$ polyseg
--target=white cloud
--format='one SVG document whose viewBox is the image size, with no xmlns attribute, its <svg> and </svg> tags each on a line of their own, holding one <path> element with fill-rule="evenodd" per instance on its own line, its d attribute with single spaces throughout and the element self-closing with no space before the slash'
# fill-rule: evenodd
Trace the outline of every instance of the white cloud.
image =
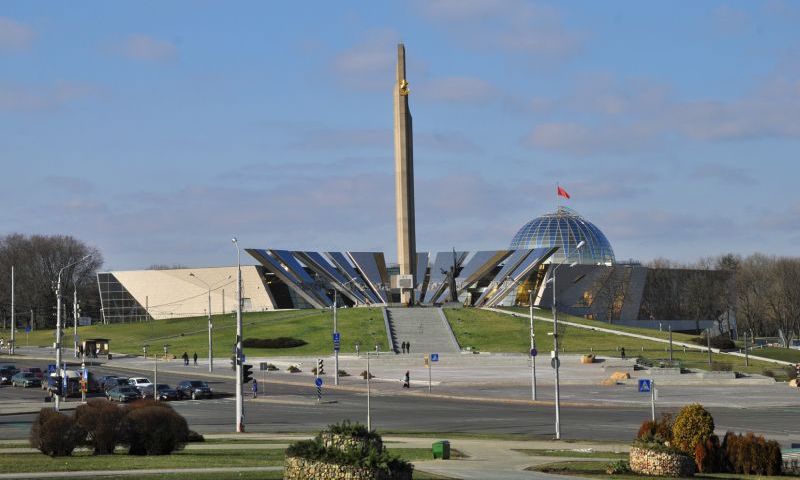
<svg viewBox="0 0 800 480">
<path fill-rule="evenodd" d="M 585 33 L 567 28 L 559 10 L 548 6 L 519 0 L 421 0 L 417 4 L 417 10 L 424 18 L 442 25 L 455 37 L 458 43 L 474 48 L 515 52 L 550 58 L 562 58 L 570 56 L 580 50 L 584 41 Z"/>
<path fill-rule="evenodd" d="M 369 31 L 363 41 L 336 56 L 331 65 L 332 70 L 340 82 L 352 88 L 372 90 L 382 89 L 389 91 L 395 80 L 396 45 L 399 37 L 394 30 L 385 29 Z"/>
<path fill-rule="evenodd" d="M 421 84 L 414 93 L 418 93 L 419 97 L 423 99 L 451 103 L 481 103 L 490 100 L 498 94 L 492 85 L 482 79 L 462 76 L 463 77 L 451 77 L 437 78 Z"/>
<path fill-rule="evenodd" d="M 0 51 L 12 51 L 23 50 L 29 48 L 35 39 L 36 35 L 35 31 L 30 27 L 7 17 L 0 17 Z"/>
<path fill-rule="evenodd" d="M 23 112 L 39 112 L 57 109 L 73 101 L 99 93 L 99 89 L 95 86 L 81 83 L 60 82 L 53 85 L 31 85 L 27 86 L 12 84 L 4 84 L 0 82 L 0 111 Z"/>
<path fill-rule="evenodd" d="M 127 58 L 140 61 L 149 62 L 168 62 L 177 58 L 178 52 L 177 47 L 173 43 L 142 34 L 134 34 L 127 37 L 119 47 L 120 53 Z"/>
</svg>

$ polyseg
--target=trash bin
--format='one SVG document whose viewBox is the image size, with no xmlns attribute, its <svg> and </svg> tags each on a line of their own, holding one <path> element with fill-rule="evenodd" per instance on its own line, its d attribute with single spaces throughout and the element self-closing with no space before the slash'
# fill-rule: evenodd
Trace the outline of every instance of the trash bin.
<svg viewBox="0 0 800 480">
<path fill-rule="evenodd" d="M 450 459 L 450 442 L 446 440 L 433 442 L 432 447 L 433 458 L 435 459 L 439 458 L 444 459 Z"/>
</svg>

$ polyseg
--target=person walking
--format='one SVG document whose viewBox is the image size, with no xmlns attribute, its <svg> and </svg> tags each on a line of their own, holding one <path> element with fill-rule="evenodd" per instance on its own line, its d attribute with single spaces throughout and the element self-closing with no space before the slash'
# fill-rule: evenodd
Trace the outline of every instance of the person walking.
<svg viewBox="0 0 800 480">
<path fill-rule="evenodd" d="M 408 371 L 406 371 L 404 376 L 403 383 L 403 388 L 410 388 L 410 372 Z"/>
<path fill-rule="evenodd" d="M 193 357 L 194 366 L 196 367 L 197 366 L 197 362 L 198 356 L 196 352 L 194 352 Z"/>
<path fill-rule="evenodd" d="M 406 344 L 404 340 L 402 343 L 401 341 L 401 349 L 403 354 L 407 353 L 406 352 Z"/>
<path fill-rule="evenodd" d="M 409 354 L 410 354 L 410 342 L 406 342 L 406 353 Z"/>
<path fill-rule="evenodd" d="M 187 352 L 184 352 L 182 356 L 182 358 L 184 362 L 184 366 L 188 366 L 189 364 L 189 357 Z"/>
<path fill-rule="evenodd" d="M 623 348 L 622 346 L 620 351 L 621 355 L 621 358 L 624 359 L 626 358 L 626 354 L 624 346 Z"/>
<path fill-rule="evenodd" d="M 253 399 L 257 398 L 258 391 L 258 387 L 257 380 L 254 378 L 253 377 L 252 386 Z"/>
</svg>

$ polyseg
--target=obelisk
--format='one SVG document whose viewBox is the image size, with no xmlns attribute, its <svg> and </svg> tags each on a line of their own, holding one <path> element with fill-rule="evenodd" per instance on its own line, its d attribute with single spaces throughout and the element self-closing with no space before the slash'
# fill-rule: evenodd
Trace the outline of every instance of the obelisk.
<svg viewBox="0 0 800 480">
<path fill-rule="evenodd" d="M 413 156 L 412 119 L 409 109 L 408 100 L 409 89 L 406 78 L 405 57 L 405 49 L 403 44 L 398 44 L 397 77 L 397 82 L 394 89 L 394 132 L 395 154 L 396 218 L 398 259 L 401 277 L 406 276 L 412 276 L 411 288 L 400 288 L 401 296 L 401 303 L 409 306 L 413 304 L 413 297 L 416 262 L 415 220 L 414 193 Z"/>
</svg>

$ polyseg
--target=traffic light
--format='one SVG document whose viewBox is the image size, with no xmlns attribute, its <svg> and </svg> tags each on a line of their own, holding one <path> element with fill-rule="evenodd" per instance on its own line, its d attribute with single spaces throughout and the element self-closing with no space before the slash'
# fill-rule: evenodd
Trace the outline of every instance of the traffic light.
<svg viewBox="0 0 800 480">
<path fill-rule="evenodd" d="M 324 369 L 324 363 L 323 359 L 318 359 L 317 366 L 317 375 L 323 375 L 325 374 Z"/>
<path fill-rule="evenodd" d="M 242 383 L 244 384 L 248 383 L 253 380 L 252 374 L 252 370 L 253 366 L 249 364 L 245 364 L 241 366 L 243 370 L 242 373 Z"/>
<path fill-rule="evenodd" d="M 63 396 L 64 392 L 63 385 L 63 378 L 59 376 L 53 378 L 55 378 L 55 387 L 54 391 L 56 395 L 61 396 Z"/>
</svg>

